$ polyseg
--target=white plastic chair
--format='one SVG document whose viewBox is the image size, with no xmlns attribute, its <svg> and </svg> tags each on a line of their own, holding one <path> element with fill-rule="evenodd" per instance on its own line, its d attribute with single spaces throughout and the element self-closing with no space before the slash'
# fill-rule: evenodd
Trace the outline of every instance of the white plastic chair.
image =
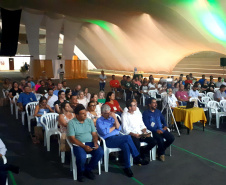
<svg viewBox="0 0 226 185">
<path fill-rule="evenodd" d="M 35 95 L 38 102 L 40 99 L 43 95 L 42 94 L 38 94 L 36 93 Z"/>
<path fill-rule="evenodd" d="M 200 98 L 201 97 L 205 97 L 207 95 L 204 93 L 199 93 Z"/>
<path fill-rule="evenodd" d="M 220 109 L 220 106 L 218 102 L 214 101 L 209 101 L 207 105 L 207 106 L 209 109 L 209 119 L 210 117 L 209 121 L 209 125 L 211 125 L 212 115 L 212 114 L 216 115 L 216 128 L 220 128 L 219 127 L 220 118 L 226 116 L 226 112 L 221 112 L 217 111 Z"/>
<path fill-rule="evenodd" d="M 31 102 L 27 104 L 25 108 L 27 116 L 28 124 L 28 129 L 30 133 L 31 131 L 31 119 L 34 119 L 35 118 L 34 115 L 35 108 L 38 103 L 39 102 Z"/>
<path fill-rule="evenodd" d="M 203 109 L 204 111 L 208 111 L 209 109 L 207 106 L 208 102 L 211 101 L 211 98 L 206 96 L 204 97 L 202 97 L 200 102 L 203 104 L 204 104 L 205 107 Z"/>
<path fill-rule="evenodd" d="M 19 96 L 14 96 L 13 100 L 15 107 L 15 111 L 16 119 L 18 119 L 18 114 L 19 110 L 18 112 L 19 107 L 17 105 L 17 98 L 18 100 Z M 22 125 L 24 125 L 24 121 L 25 115 L 26 112 L 24 111 L 21 112 Z"/>
<path fill-rule="evenodd" d="M 151 97 L 156 99 L 156 95 L 157 91 L 155 90 L 149 90 L 148 93 Z"/>
<path fill-rule="evenodd" d="M 76 161 L 76 157 L 74 156 L 73 147 L 73 146 L 68 139 L 67 137 L 66 139 L 68 144 L 71 150 L 71 162 L 70 167 L 72 172 L 73 170 L 73 179 L 76 180 L 77 180 L 77 170 Z M 101 175 L 101 161 L 98 162 L 98 167 L 99 175 Z M 90 158 L 93 156 L 90 154 L 88 154 L 87 153 L 86 158 Z"/>
<path fill-rule="evenodd" d="M 58 129 L 58 118 L 59 114 L 55 113 L 48 113 L 43 115 L 42 115 L 40 120 L 41 124 L 45 127 L 44 142 L 44 146 L 48 145 L 47 146 L 47 151 L 50 151 L 50 139 L 51 135 L 56 135 L 57 133 L 60 137 L 61 134 Z"/>
<path fill-rule="evenodd" d="M 6 98 L 6 95 L 4 89 L 2 89 L 3 97 L 4 98 Z"/>
<path fill-rule="evenodd" d="M 214 93 L 212 92 L 208 92 L 207 95 L 209 97 L 213 100 L 214 100 Z"/>
<path fill-rule="evenodd" d="M 13 115 L 13 107 L 14 105 L 13 98 L 10 98 L 9 96 L 10 104 L 11 115 Z"/>
<path fill-rule="evenodd" d="M 4 156 L 2 156 L 3 162 L 3 164 L 7 164 L 7 158 Z M 6 184 L 4 185 L 8 185 L 8 177 L 6 180 Z"/>
<path fill-rule="evenodd" d="M 226 112 L 226 100 L 221 100 L 219 104 L 220 104 L 220 107 L 222 112 Z"/>
<path fill-rule="evenodd" d="M 214 88 L 214 92 L 218 91 L 220 88 Z"/>
</svg>

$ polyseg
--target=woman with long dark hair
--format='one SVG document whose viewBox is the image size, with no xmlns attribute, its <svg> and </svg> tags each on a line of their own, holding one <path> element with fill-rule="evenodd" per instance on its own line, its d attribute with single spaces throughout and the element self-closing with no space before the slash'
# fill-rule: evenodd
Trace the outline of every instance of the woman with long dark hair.
<svg viewBox="0 0 226 185">
<path fill-rule="evenodd" d="M 106 97 L 106 102 L 105 104 L 109 105 L 111 109 L 111 112 L 113 112 L 121 116 L 121 115 L 123 112 L 123 111 L 119 104 L 117 100 L 115 100 L 115 96 L 114 92 L 109 92 Z"/>
</svg>

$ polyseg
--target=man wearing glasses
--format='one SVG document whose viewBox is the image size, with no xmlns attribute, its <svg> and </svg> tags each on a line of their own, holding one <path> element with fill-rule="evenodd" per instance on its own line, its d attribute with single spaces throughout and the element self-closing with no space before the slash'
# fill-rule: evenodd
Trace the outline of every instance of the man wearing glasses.
<svg viewBox="0 0 226 185">
<path fill-rule="evenodd" d="M 111 109 L 109 105 L 106 104 L 101 107 L 101 110 L 102 116 L 97 120 L 96 125 L 97 131 L 100 136 L 104 139 L 105 139 L 107 147 L 110 148 L 118 148 L 122 149 L 125 166 L 124 170 L 125 174 L 129 177 L 133 177 L 133 173 L 130 168 L 131 167 L 130 162 L 130 155 L 131 153 L 135 161 L 140 159 L 139 154 L 139 153 L 136 148 L 130 135 L 119 135 L 120 133 L 121 127 L 115 113 L 111 112 L 110 113 Z"/>
<path fill-rule="evenodd" d="M 141 160 L 135 161 L 133 162 L 136 164 L 141 165 L 145 165 L 149 163 L 149 161 L 147 160 L 145 160 L 145 153 L 149 153 L 150 150 L 157 144 L 154 138 L 151 137 L 151 131 L 147 132 L 147 129 L 142 119 L 142 115 L 140 112 L 136 112 L 137 107 L 137 103 L 133 101 L 130 100 L 126 102 L 126 107 L 128 108 L 128 112 L 123 113 L 122 116 L 122 129 L 124 134 L 130 135 L 137 149 L 140 153 L 141 157 Z M 148 144 L 142 151 L 141 153 L 140 150 L 140 142 L 144 142 Z"/>
</svg>

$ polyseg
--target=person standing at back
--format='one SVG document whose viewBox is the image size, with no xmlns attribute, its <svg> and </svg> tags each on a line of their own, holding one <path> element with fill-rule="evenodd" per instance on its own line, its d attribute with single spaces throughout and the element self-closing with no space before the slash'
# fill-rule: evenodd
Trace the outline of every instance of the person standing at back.
<svg viewBox="0 0 226 185">
<path fill-rule="evenodd" d="M 64 74 L 65 72 L 63 68 L 63 64 L 60 64 L 60 67 L 57 72 L 58 73 L 60 82 L 62 82 L 64 79 Z"/>
<path fill-rule="evenodd" d="M 99 76 L 100 82 L 99 81 L 100 91 L 103 90 L 104 91 L 105 86 L 107 77 L 106 76 L 104 73 L 103 69 L 101 72 L 101 75 Z"/>
</svg>

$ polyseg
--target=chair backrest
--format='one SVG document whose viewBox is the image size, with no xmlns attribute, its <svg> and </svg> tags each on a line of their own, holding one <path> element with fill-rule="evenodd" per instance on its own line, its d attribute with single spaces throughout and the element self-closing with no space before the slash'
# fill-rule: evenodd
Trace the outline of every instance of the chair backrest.
<svg viewBox="0 0 226 185">
<path fill-rule="evenodd" d="M 31 102 L 27 104 L 25 108 L 26 112 L 27 115 L 30 116 L 34 116 L 34 114 L 35 108 L 38 103 L 38 101 L 36 102 Z"/>
<path fill-rule="evenodd" d="M 156 95 L 157 91 L 155 90 L 149 90 L 148 93 L 152 98 L 156 98 Z"/>
<path fill-rule="evenodd" d="M 37 101 L 41 100 L 39 99 L 44 95 L 40 94 L 35 94 Z"/>
<path fill-rule="evenodd" d="M 212 92 L 208 92 L 207 95 L 209 97 L 213 100 L 214 100 L 214 93 Z"/>
<path fill-rule="evenodd" d="M 13 101 L 15 105 L 16 103 L 16 101 L 19 97 L 19 95 L 17 95 L 13 97 Z"/>
<path fill-rule="evenodd" d="M 45 127 L 47 130 L 56 129 L 57 131 L 58 127 L 58 118 L 59 114 L 55 113 L 48 113 L 43 115 L 42 114 L 40 121 L 44 126 L 45 124 Z"/>
<path fill-rule="evenodd" d="M 215 92 L 221 88 L 214 88 L 214 92 Z"/>
<path fill-rule="evenodd" d="M 201 100 L 202 103 L 207 104 L 210 100 L 211 102 L 211 98 L 206 96 L 204 97 L 202 97 Z"/>
<path fill-rule="evenodd" d="M 219 108 L 219 103 L 216 101 L 210 101 L 207 103 L 207 107 L 209 107 L 211 112 L 213 113 L 217 113 Z"/>
<path fill-rule="evenodd" d="M 4 90 L 2 88 L 3 98 L 6 98 L 6 95 Z"/>
<path fill-rule="evenodd" d="M 226 111 L 226 100 L 221 100 L 219 104 L 220 104 L 220 106 L 225 113 Z"/>
<path fill-rule="evenodd" d="M 199 93 L 200 98 L 201 97 L 205 97 L 207 95 L 203 93 Z"/>
</svg>

